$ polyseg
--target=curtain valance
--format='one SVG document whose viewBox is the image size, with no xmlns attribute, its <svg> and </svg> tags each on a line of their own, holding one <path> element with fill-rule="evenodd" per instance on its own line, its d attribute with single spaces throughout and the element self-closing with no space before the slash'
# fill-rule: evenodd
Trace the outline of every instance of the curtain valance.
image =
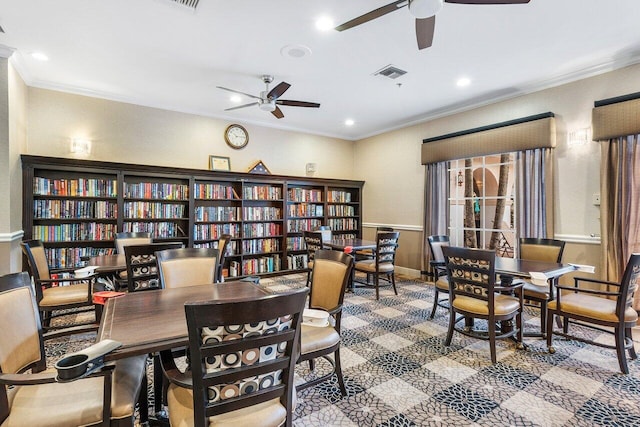
<svg viewBox="0 0 640 427">
<path fill-rule="evenodd" d="M 556 137 L 554 113 L 549 112 L 541 114 L 440 136 L 423 140 L 421 159 L 423 164 L 427 164 L 451 160 L 540 148 L 554 148 L 556 144 Z"/>
<path fill-rule="evenodd" d="M 640 92 L 628 95 L 596 101 L 592 113 L 592 132 L 594 141 L 604 141 L 623 136 L 640 134 Z"/>
</svg>

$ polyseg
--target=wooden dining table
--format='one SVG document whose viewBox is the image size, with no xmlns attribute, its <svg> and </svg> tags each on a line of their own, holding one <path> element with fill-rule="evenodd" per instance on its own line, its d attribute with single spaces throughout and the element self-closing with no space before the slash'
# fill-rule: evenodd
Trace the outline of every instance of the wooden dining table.
<svg viewBox="0 0 640 427">
<path fill-rule="evenodd" d="M 560 277 L 565 274 L 575 271 L 576 269 L 575 265 L 558 263 L 501 257 L 496 257 L 495 267 L 495 271 L 500 274 L 521 278 L 531 278 L 531 272 L 536 272 L 543 273 L 547 278 L 550 285 L 552 280 Z"/>
<path fill-rule="evenodd" d="M 98 267 L 94 270 L 96 274 L 103 275 L 114 274 L 126 270 L 126 259 L 124 254 L 115 254 L 111 255 L 103 255 L 90 257 L 87 261 L 87 266 L 93 266 Z"/>
<path fill-rule="evenodd" d="M 366 249 L 375 249 L 377 246 L 377 242 L 373 241 L 356 238 L 347 239 L 335 238 L 322 244 L 334 250 L 345 251 L 354 257 L 355 261 L 355 252 Z M 347 291 L 352 293 L 355 286 L 355 269 L 352 269 L 348 284 L 347 285 Z"/>
<path fill-rule="evenodd" d="M 197 285 L 186 287 L 136 292 L 109 299 L 106 303 L 97 336 L 97 340 L 110 339 L 123 343 L 121 347 L 105 356 L 105 361 L 114 360 L 171 349 L 188 345 L 188 333 L 184 308 L 186 302 L 215 300 L 220 301 L 230 301 L 243 298 L 261 297 L 273 293 L 264 287 L 248 281 L 234 281 L 231 282 Z"/>
</svg>

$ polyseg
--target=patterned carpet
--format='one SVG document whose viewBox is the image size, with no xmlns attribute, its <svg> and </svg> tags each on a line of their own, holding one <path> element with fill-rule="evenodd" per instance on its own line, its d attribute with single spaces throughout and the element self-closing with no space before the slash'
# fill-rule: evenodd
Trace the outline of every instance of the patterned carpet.
<svg viewBox="0 0 640 427">
<path fill-rule="evenodd" d="M 545 341 L 534 338 L 525 339 L 527 350 L 517 350 L 512 342 L 499 342 L 498 363 L 491 365 L 488 343 L 455 334 L 450 348 L 444 346 L 448 315 L 443 308 L 438 309 L 435 319 L 428 320 L 433 298 L 433 285 L 421 281 L 398 279 L 398 297 L 389 289 L 382 290 L 380 301 L 375 301 L 374 289 L 359 289 L 346 295 L 343 318 L 341 359 L 348 392 L 347 398 L 341 396 L 336 382 L 328 382 L 298 393 L 298 403 L 294 419 L 295 426 L 563 426 L 640 426 L 640 361 L 630 361 L 630 375 L 619 374 L 615 351 L 558 338 L 554 339 L 555 355 L 547 353 Z M 48 363 L 53 364 L 62 353 L 84 345 L 92 338 L 87 336 L 47 343 Z M 304 285 L 306 274 L 261 279 L 261 284 L 276 292 Z M 528 309 L 525 329 L 535 331 L 540 327 L 536 309 Z M 303 377 L 310 375 L 302 363 L 296 372 Z M 584 329 L 584 335 L 609 340 L 596 333 Z M 640 337 L 640 330 L 635 330 L 637 342 Z M 327 368 L 319 363 L 316 370 Z"/>
</svg>

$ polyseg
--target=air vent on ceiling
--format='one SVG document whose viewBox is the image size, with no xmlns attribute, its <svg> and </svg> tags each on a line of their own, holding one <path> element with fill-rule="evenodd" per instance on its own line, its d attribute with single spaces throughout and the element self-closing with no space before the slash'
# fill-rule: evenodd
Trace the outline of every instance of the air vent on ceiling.
<svg viewBox="0 0 640 427">
<path fill-rule="evenodd" d="M 198 5 L 200 0 L 166 0 L 166 1 L 186 7 L 195 11 Z"/>
<path fill-rule="evenodd" d="M 392 65 L 388 65 L 375 72 L 374 75 L 378 75 L 392 79 L 395 79 L 407 73 L 407 72 Z"/>
</svg>

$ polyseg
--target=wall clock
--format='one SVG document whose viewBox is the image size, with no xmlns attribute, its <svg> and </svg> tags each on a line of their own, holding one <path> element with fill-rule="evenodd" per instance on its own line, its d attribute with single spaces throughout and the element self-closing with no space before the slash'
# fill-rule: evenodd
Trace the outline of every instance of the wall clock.
<svg viewBox="0 0 640 427">
<path fill-rule="evenodd" d="M 225 129 L 224 136 L 226 143 L 231 147 L 235 149 L 239 149 L 244 148 L 247 144 L 249 140 L 249 135 L 246 129 L 242 126 L 238 124 L 231 124 Z"/>
</svg>

